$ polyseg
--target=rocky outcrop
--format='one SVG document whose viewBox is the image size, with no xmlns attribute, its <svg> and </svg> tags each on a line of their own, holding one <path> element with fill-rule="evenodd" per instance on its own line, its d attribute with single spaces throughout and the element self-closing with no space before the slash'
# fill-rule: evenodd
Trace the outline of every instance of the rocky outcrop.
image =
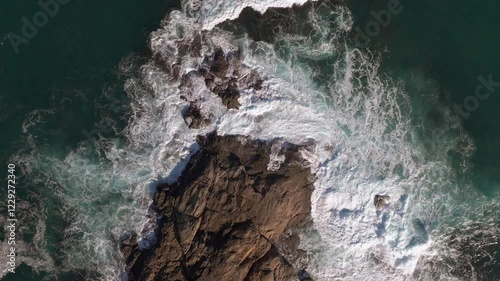
<svg viewBox="0 0 500 281">
<path fill-rule="evenodd" d="M 200 82 L 211 92 L 219 97 L 226 108 L 239 110 L 240 104 L 238 100 L 240 98 L 242 90 L 261 90 L 263 81 L 255 70 L 251 70 L 243 64 L 240 52 L 237 51 L 225 53 L 222 49 L 218 49 L 211 55 L 205 57 L 199 69 L 188 73 L 183 76 L 179 88 L 181 92 L 181 99 L 189 102 L 189 106 L 183 113 L 184 120 L 190 128 L 199 128 L 208 124 L 212 121 L 213 117 L 210 112 L 203 112 L 201 104 L 206 101 L 200 96 Z"/>
<path fill-rule="evenodd" d="M 206 86 L 213 92 L 222 99 L 223 104 L 230 109 L 238 109 L 240 105 L 238 101 L 240 94 L 240 90 L 249 89 L 260 90 L 263 82 L 257 71 L 248 69 L 242 62 L 241 53 L 238 51 L 225 53 L 222 49 L 217 49 L 212 56 L 205 58 L 203 66 L 199 71 L 202 76 L 204 77 Z"/>
<path fill-rule="evenodd" d="M 211 122 L 211 120 L 210 116 L 205 116 L 201 110 L 200 105 L 196 102 L 191 101 L 189 105 L 182 112 L 182 113 L 184 120 L 189 128 L 193 129 L 197 129 L 202 127 L 205 126 Z"/>
<path fill-rule="evenodd" d="M 142 251 L 134 245 L 135 237 L 126 237 L 122 250 L 128 254 L 127 265 L 130 281 L 175 280 L 243 280 L 312 280 L 297 260 L 306 254 L 298 249 L 299 239 L 295 231 L 305 224 L 310 218 L 310 198 L 313 190 L 312 175 L 299 155 L 297 146 L 283 142 L 280 152 L 286 159 L 276 171 L 267 170 L 272 143 L 268 142 L 244 139 L 236 136 L 217 136 L 213 134 L 198 139 L 201 149 L 193 155 L 184 171 L 175 184 L 160 185 L 154 197 L 153 207 L 161 216 L 157 233 L 158 243 L 153 248 Z"/>
</svg>

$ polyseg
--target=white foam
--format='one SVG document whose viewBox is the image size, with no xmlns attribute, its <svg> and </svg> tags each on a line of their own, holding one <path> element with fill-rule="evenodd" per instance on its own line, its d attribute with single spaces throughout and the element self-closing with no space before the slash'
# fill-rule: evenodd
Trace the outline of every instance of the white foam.
<svg viewBox="0 0 500 281">
<path fill-rule="evenodd" d="M 200 18 L 202 23 L 202 28 L 206 30 L 211 30 L 217 25 L 227 20 L 232 20 L 237 18 L 243 10 L 245 8 L 249 7 L 262 14 L 266 12 L 270 8 L 286 8 L 291 7 L 294 5 L 303 5 L 310 0 L 251 0 L 243 1 L 221 0 L 204 0 L 206 1 L 198 0 L 196 1 L 189 1 L 185 4 L 188 10 L 199 12 L 201 14 Z"/>
<path fill-rule="evenodd" d="M 278 141 L 272 144 L 270 158 L 267 168 L 270 171 L 277 171 L 285 161 L 287 156 L 280 154 L 283 143 L 284 142 Z"/>
<path fill-rule="evenodd" d="M 7 239 L 0 243 L 0 251 L 2 254 L 0 257 L 0 278 L 4 277 L 8 272 L 10 266 L 6 263 L 10 260 L 7 255 L 10 251 L 11 246 L 15 248 L 16 258 L 15 262 L 16 268 L 23 263 L 30 266 L 34 272 L 45 271 L 55 273 L 57 270 L 55 266 L 54 261 L 49 254 L 46 248 L 45 234 L 46 230 L 46 218 L 44 215 L 43 205 L 33 206 L 26 202 L 22 201 L 18 201 L 16 208 L 17 221 L 15 231 L 16 235 L 15 244 L 9 244 Z M 22 240 L 22 233 L 26 233 L 29 230 L 33 235 L 32 241 L 28 244 Z M 6 217 L 0 215 L 0 223 L 3 227 L 8 225 Z M 31 225 L 22 224 L 27 221 L 32 222 L 36 222 L 35 229 L 30 229 Z M 8 229 L 4 228 L 4 233 L 9 234 Z"/>
</svg>

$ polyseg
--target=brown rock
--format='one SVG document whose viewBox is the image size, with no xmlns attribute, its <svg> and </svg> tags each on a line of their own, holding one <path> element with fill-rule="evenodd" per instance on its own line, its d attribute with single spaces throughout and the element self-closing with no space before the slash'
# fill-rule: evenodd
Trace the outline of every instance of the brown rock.
<svg viewBox="0 0 500 281">
<path fill-rule="evenodd" d="M 159 244 L 149 250 L 132 252 L 131 256 L 138 255 L 135 259 L 128 259 L 128 264 L 130 280 L 236 280 L 296 280 L 301 268 L 293 264 L 294 260 L 286 257 L 301 255 L 303 252 L 295 248 L 297 236 L 287 234 L 302 226 L 310 218 L 310 198 L 313 188 L 310 171 L 302 166 L 297 146 L 285 143 L 281 153 L 286 156 L 286 160 L 277 171 L 267 171 L 272 143 L 246 140 L 243 145 L 236 136 L 219 137 L 213 134 L 206 137 L 199 137 L 200 150 L 191 159 L 184 172 L 175 184 L 159 186 L 152 206 L 164 217 L 159 222 Z"/>
<path fill-rule="evenodd" d="M 222 49 L 217 49 L 213 55 L 210 67 L 210 71 L 216 76 L 221 79 L 225 78 L 229 67 L 229 63 Z"/>
<path fill-rule="evenodd" d="M 210 118 L 205 116 L 202 114 L 198 104 L 195 102 L 190 102 L 190 104 L 182 113 L 184 119 L 189 128 L 196 129 L 203 127 L 210 123 Z"/>
<path fill-rule="evenodd" d="M 381 210 L 386 208 L 389 205 L 390 201 L 390 196 L 386 195 L 375 195 L 374 200 L 374 204 L 377 210 Z"/>
<path fill-rule="evenodd" d="M 240 105 L 239 101 L 238 100 L 240 96 L 240 94 L 237 83 L 236 84 L 236 79 L 230 79 L 230 80 L 223 83 L 219 84 L 214 87 L 213 87 L 212 91 L 216 94 L 221 98 L 224 105 L 229 109 L 239 109 Z"/>
</svg>

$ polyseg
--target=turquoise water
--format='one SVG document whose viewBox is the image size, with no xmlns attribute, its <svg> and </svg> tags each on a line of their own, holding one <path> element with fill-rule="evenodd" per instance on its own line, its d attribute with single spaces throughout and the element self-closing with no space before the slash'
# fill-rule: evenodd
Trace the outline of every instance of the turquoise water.
<svg viewBox="0 0 500 281">
<path fill-rule="evenodd" d="M 140 193 L 141 179 L 148 179 L 149 167 L 137 167 L 127 162 L 130 150 L 123 149 L 128 143 L 126 128 L 131 114 L 130 97 L 149 99 L 139 84 L 126 84 L 127 79 L 138 77 L 138 68 L 149 60 L 148 35 L 160 26 L 160 22 L 171 8 L 178 8 L 180 3 L 156 0 L 103 3 L 90 3 L 74 0 L 67 4 L 25 45 L 20 45 L 17 55 L 5 36 L 10 32 L 20 33 L 23 15 L 30 17 L 40 9 L 36 1 L 22 2 L 7 0 L 0 4 L 0 125 L 2 131 L 0 158 L 2 163 L 14 162 L 18 167 L 18 201 L 23 203 L 18 212 L 23 227 L 19 237 L 33 249 L 26 250 L 34 258 L 17 269 L 15 275 L 7 275 L 1 280 L 98 280 L 103 275 L 101 261 L 109 260 L 105 270 L 119 270 L 116 254 L 108 249 L 114 249 L 122 232 L 139 224 L 145 215 L 134 208 L 145 204 L 134 200 L 134 196 Z M 474 93 L 479 83 L 478 76 L 500 81 L 499 63 L 500 23 L 496 14 L 500 4 L 490 0 L 480 4 L 463 1 L 450 3 L 431 1 L 401 0 L 402 11 L 391 17 L 391 22 L 360 49 L 382 52 L 380 72 L 396 81 L 403 81 L 412 106 L 411 121 L 418 133 L 412 141 L 429 150 L 426 161 L 433 161 L 433 155 L 448 155 L 453 168 L 453 182 L 471 186 L 482 194 L 476 198 L 455 195 L 456 187 L 446 186 L 436 191 L 436 196 L 465 197 L 475 209 L 474 202 L 496 202 L 499 196 L 500 120 L 496 116 L 500 87 L 465 118 L 454 112 L 454 104 L 461 104 Z M 256 13 L 247 10 L 236 24 L 242 29 L 227 27 L 232 32 L 249 35 L 253 40 L 273 43 L 281 60 L 289 59 L 304 46 L 318 46 L 325 37 L 314 33 L 311 42 L 284 40 L 276 42 L 276 22 L 288 21 L 279 11 L 270 17 L 278 20 L 264 23 Z M 295 63 L 317 70 L 312 78 L 317 88 L 325 87 L 334 73 L 333 64 L 342 58 L 340 54 L 321 56 L 308 55 L 305 48 Z M 390 1 L 356 1 L 346 2 L 354 17 L 354 27 L 364 30 L 373 17 L 369 12 L 387 9 Z M 475 147 L 469 160 L 455 142 L 460 131 L 448 129 L 450 115 L 460 122 Z M 308 10 L 296 8 L 294 21 L 303 22 L 308 21 Z M 479 215 L 497 224 L 497 208 Z M 134 148 L 133 156 L 157 147 L 157 143 L 141 146 Z M 303 35 L 309 32 L 307 24 L 284 31 Z M 345 126 L 346 135 L 352 134 Z"/>
</svg>

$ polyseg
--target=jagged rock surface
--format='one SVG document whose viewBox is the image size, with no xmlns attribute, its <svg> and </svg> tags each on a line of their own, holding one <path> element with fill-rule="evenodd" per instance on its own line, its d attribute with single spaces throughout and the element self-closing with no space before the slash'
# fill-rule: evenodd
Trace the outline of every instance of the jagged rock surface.
<svg viewBox="0 0 500 281">
<path fill-rule="evenodd" d="M 237 136 L 217 136 L 213 134 L 206 137 L 200 137 L 198 141 L 201 147 L 200 151 L 193 155 L 182 175 L 174 185 L 160 185 L 155 196 L 153 206 L 162 217 L 159 222 L 158 238 L 159 243 L 150 250 L 141 251 L 129 244 L 126 249 L 129 253 L 127 263 L 130 281 L 136 280 L 218 280 L 297 280 L 302 265 L 296 265 L 294 258 L 305 254 L 297 248 L 298 236 L 290 233 L 307 222 L 310 216 L 310 198 L 313 190 L 312 177 L 308 168 L 304 167 L 296 145 L 284 143 L 281 153 L 286 156 L 286 160 L 277 171 L 267 171 L 272 143 L 260 141 L 246 140 L 244 145 Z"/>
<path fill-rule="evenodd" d="M 216 49 L 213 54 L 205 57 L 199 69 L 191 71 L 183 75 L 179 88 L 181 93 L 181 99 L 190 103 L 187 109 L 183 112 L 183 116 L 186 123 L 190 128 L 199 128 L 205 126 L 213 121 L 212 112 L 208 111 L 204 112 L 201 108 L 205 100 L 200 94 L 200 89 L 206 90 L 218 96 L 221 100 L 223 105 L 228 109 L 239 109 L 240 105 L 239 100 L 242 90 L 252 90 L 256 91 L 261 90 L 263 81 L 256 70 L 251 70 L 242 63 L 242 58 L 240 52 L 236 51 L 226 53 L 221 49 Z M 205 89 L 199 84 L 203 82 Z"/>
</svg>

